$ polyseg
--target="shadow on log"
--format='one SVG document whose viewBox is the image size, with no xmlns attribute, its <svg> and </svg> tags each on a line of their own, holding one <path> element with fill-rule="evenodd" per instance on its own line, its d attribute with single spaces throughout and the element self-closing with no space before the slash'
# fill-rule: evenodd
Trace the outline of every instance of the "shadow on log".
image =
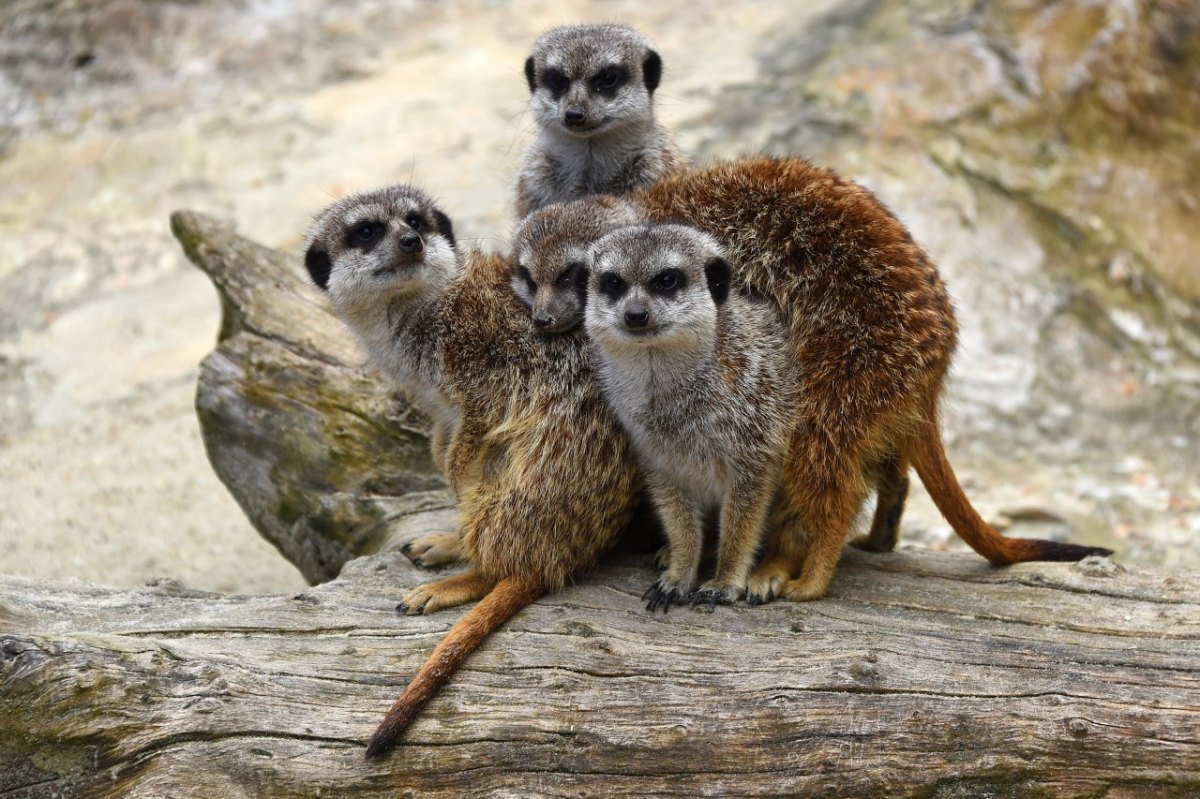
<svg viewBox="0 0 1200 799">
<path fill-rule="evenodd" d="M 596 573 L 524 610 L 473 654 L 386 758 L 364 762 L 365 742 L 406 681 L 465 608 L 410 619 L 393 610 L 403 593 L 429 578 L 389 547 L 422 532 L 454 528 L 454 512 L 425 455 L 422 423 L 369 371 L 300 275 L 298 262 L 239 238 L 227 227 L 195 214 L 179 213 L 171 221 L 190 258 L 214 278 L 225 310 L 217 350 L 204 361 L 196 403 L 212 463 L 260 531 L 315 582 L 339 577 L 295 596 L 226 596 L 189 591 L 169 581 L 130 591 L 0 576 L 0 797 L 87 797 L 839 796 L 848 797 L 1198 797 L 1200 789 L 1200 574 L 1161 575 L 1092 558 L 1080 564 L 1024 564 L 997 571 L 978 558 L 908 550 L 881 556 L 848 551 L 827 600 L 647 615 L 638 599 L 653 577 L 650 556 L 615 556 Z"/>
</svg>

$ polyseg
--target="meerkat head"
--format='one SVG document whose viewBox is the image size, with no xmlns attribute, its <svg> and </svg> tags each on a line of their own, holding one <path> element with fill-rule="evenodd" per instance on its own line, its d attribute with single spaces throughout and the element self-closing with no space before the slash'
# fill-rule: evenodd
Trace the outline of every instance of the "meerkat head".
<svg viewBox="0 0 1200 799">
<path fill-rule="evenodd" d="M 679 352 L 711 348 L 715 340 L 718 310 L 728 300 L 732 272 L 715 238 L 684 225 L 642 225 L 613 231 L 594 243 L 589 261 L 590 279 L 585 319 L 588 334 L 606 351 L 615 354 L 652 348 L 658 351 Z"/>
<path fill-rule="evenodd" d="M 592 195 L 579 200 L 547 206 L 525 217 L 515 229 L 513 244 L 513 269 L 511 281 L 514 292 L 531 308 L 532 325 L 538 332 L 551 334 L 572 331 L 582 323 L 586 299 L 588 271 L 586 265 L 592 244 L 607 233 L 619 228 L 640 223 L 643 219 L 641 209 L 631 202 L 608 195 Z"/>
<path fill-rule="evenodd" d="M 629 27 L 613 24 L 566 26 L 552 29 L 539 38 L 525 64 L 525 72 L 531 95 L 531 107 L 538 122 L 543 128 L 562 131 L 579 139 L 619 129 L 627 123 L 646 119 L 651 112 L 652 95 L 661 80 L 662 60 L 642 35 Z"/>
<path fill-rule="evenodd" d="M 377 304 L 379 299 L 443 287 L 456 276 L 459 263 L 450 219 L 425 194 L 409 186 L 395 186 L 371 192 L 349 196 L 331 205 L 319 214 L 308 232 L 305 265 L 314 283 L 329 294 L 335 305 L 348 312 L 362 304 Z"/>
</svg>

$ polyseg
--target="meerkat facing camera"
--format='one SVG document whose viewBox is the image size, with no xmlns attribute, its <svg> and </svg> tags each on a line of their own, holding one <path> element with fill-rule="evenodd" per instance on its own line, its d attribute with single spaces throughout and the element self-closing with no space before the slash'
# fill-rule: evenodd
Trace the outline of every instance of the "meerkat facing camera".
<svg viewBox="0 0 1200 799">
<path fill-rule="evenodd" d="M 681 165 L 681 158 L 671 138 L 655 117 L 652 98 L 662 76 L 662 59 L 643 36 L 627 26 L 612 24 L 560 26 L 545 33 L 536 41 L 524 69 L 531 96 L 530 107 L 539 128 L 536 137 L 524 153 L 517 188 L 516 208 L 518 219 L 546 205 L 596 193 L 623 194 L 652 183 Z"/>
<path fill-rule="evenodd" d="M 714 238 L 680 224 L 618 228 L 595 243 L 590 261 L 592 274 L 586 308 L 586 330 L 598 349 L 598 370 L 606 398 L 632 439 L 650 494 L 659 512 L 669 543 L 668 567 L 647 594 L 649 610 L 664 609 L 685 597 L 712 605 L 741 598 L 761 540 L 795 424 L 798 377 L 795 360 L 788 356 L 784 327 L 773 304 L 730 293 L 731 269 Z M 716 575 L 695 591 L 704 537 L 703 523 L 711 515 L 718 519 Z"/>
<path fill-rule="evenodd" d="M 503 257 L 454 253 L 449 221 L 426 196 L 406 186 L 340 200 L 318 217 L 309 234 L 306 266 L 315 283 L 327 291 L 335 311 L 355 332 L 374 357 L 427 407 L 445 403 L 451 436 L 444 453 L 445 470 L 458 499 L 461 549 L 470 569 L 413 590 L 397 608 L 409 614 L 424 614 L 478 599 L 479 603 L 455 624 L 418 671 L 380 725 L 366 749 L 369 758 L 391 746 L 424 705 L 484 638 L 519 610 L 593 565 L 601 553 L 615 544 L 632 514 L 640 488 L 634 457 L 625 435 L 604 401 L 593 375 L 589 345 L 582 333 L 549 337 L 532 334 L 524 307 L 508 288 L 510 267 Z M 564 492 L 562 486 L 587 486 L 587 491 Z"/>
</svg>

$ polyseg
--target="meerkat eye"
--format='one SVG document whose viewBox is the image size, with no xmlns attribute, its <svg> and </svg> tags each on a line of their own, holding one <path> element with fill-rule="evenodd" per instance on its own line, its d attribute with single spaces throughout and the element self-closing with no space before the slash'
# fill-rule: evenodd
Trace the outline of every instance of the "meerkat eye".
<svg viewBox="0 0 1200 799">
<path fill-rule="evenodd" d="M 615 65 L 609 65 L 596 74 L 593 79 L 593 86 L 596 91 L 610 91 L 616 88 L 622 83 L 625 76 L 624 70 L 620 67 Z"/>
<path fill-rule="evenodd" d="M 349 244 L 357 246 L 369 245 L 379 240 L 382 236 L 384 232 L 384 225 L 376 222 L 360 222 L 353 226 L 349 233 Z"/>
<path fill-rule="evenodd" d="M 684 276 L 679 270 L 673 269 L 668 269 L 655 276 L 650 282 L 649 287 L 654 291 L 660 293 L 672 293 L 681 288 L 684 282 Z"/>
<path fill-rule="evenodd" d="M 573 261 L 568 263 L 557 279 L 557 283 L 561 286 L 570 286 L 578 283 L 586 277 L 586 267 L 581 261 Z"/>
<path fill-rule="evenodd" d="M 616 299 L 624 293 L 627 286 L 626 282 L 619 276 L 609 272 L 608 274 L 602 275 L 599 281 L 599 287 L 602 293 L 612 299 Z"/>
<path fill-rule="evenodd" d="M 558 70 L 554 69 L 547 69 L 543 75 L 543 83 L 553 94 L 558 95 L 564 93 L 568 90 L 570 84 L 570 80 L 565 74 Z"/>
<path fill-rule="evenodd" d="M 517 268 L 518 277 L 523 281 L 531 294 L 536 294 L 537 290 L 537 284 L 526 266 L 519 264 Z"/>
<path fill-rule="evenodd" d="M 405 219 L 406 224 L 415 232 L 420 232 L 425 226 L 424 221 L 420 215 L 414 212 Z"/>
</svg>

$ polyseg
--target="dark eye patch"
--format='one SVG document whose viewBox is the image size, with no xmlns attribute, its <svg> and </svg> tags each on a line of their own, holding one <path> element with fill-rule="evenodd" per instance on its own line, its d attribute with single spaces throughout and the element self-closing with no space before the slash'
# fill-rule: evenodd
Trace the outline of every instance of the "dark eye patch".
<svg viewBox="0 0 1200 799">
<path fill-rule="evenodd" d="M 558 277 L 557 282 L 559 285 L 566 286 L 576 285 L 586 280 L 587 272 L 585 265 L 579 261 L 573 261 L 568 263 Z"/>
<path fill-rule="evenodd" d="M 652 292 L 662 295 L 672 295 L 685 287 L 686 283 L 686 276 L 681 270 L 672 268 L 664 270 L 652 278 L 648 285 Z"/>
<path fill-rule="evenodd" d="M 375 245 L 383 236 L 386 229 L 384 224 L 372 221 L 363 221 L 352 226 L 347 235 L 347 246 L 366 249 Z"/>
<path fill-rule="evenodd" d="M 599 279 L 599 288 L 600 292 L 611 300 L 615 300 L 619 298 L 627 291 L 628 285 L 625 280 L 615 273 L 610 272 L 601 275 Z"/>
<path fill-rule="evenodd" d="M 569 88 L 571 80 L 564 73 L 559 70 L 552 68 L 544 70 L 542 77 L 542 83 L 551 93 L 554 99 L 559 99 Z"/>
<path fill-rule="evenodd" d="M 593 76 L 590 83 L 593 91 L 609 98 L 614 97 L 620 89 L 628 80 L 628 71 L 620 65 L 608 65 Z"/>
<path fill-rule="evenodd" d="M 518 276 L 527 286 L 531 294 L 535 294 L 538 287 L 536 282 L 525 265 L 518 264 L 517 269 Z"/>
</svg>

